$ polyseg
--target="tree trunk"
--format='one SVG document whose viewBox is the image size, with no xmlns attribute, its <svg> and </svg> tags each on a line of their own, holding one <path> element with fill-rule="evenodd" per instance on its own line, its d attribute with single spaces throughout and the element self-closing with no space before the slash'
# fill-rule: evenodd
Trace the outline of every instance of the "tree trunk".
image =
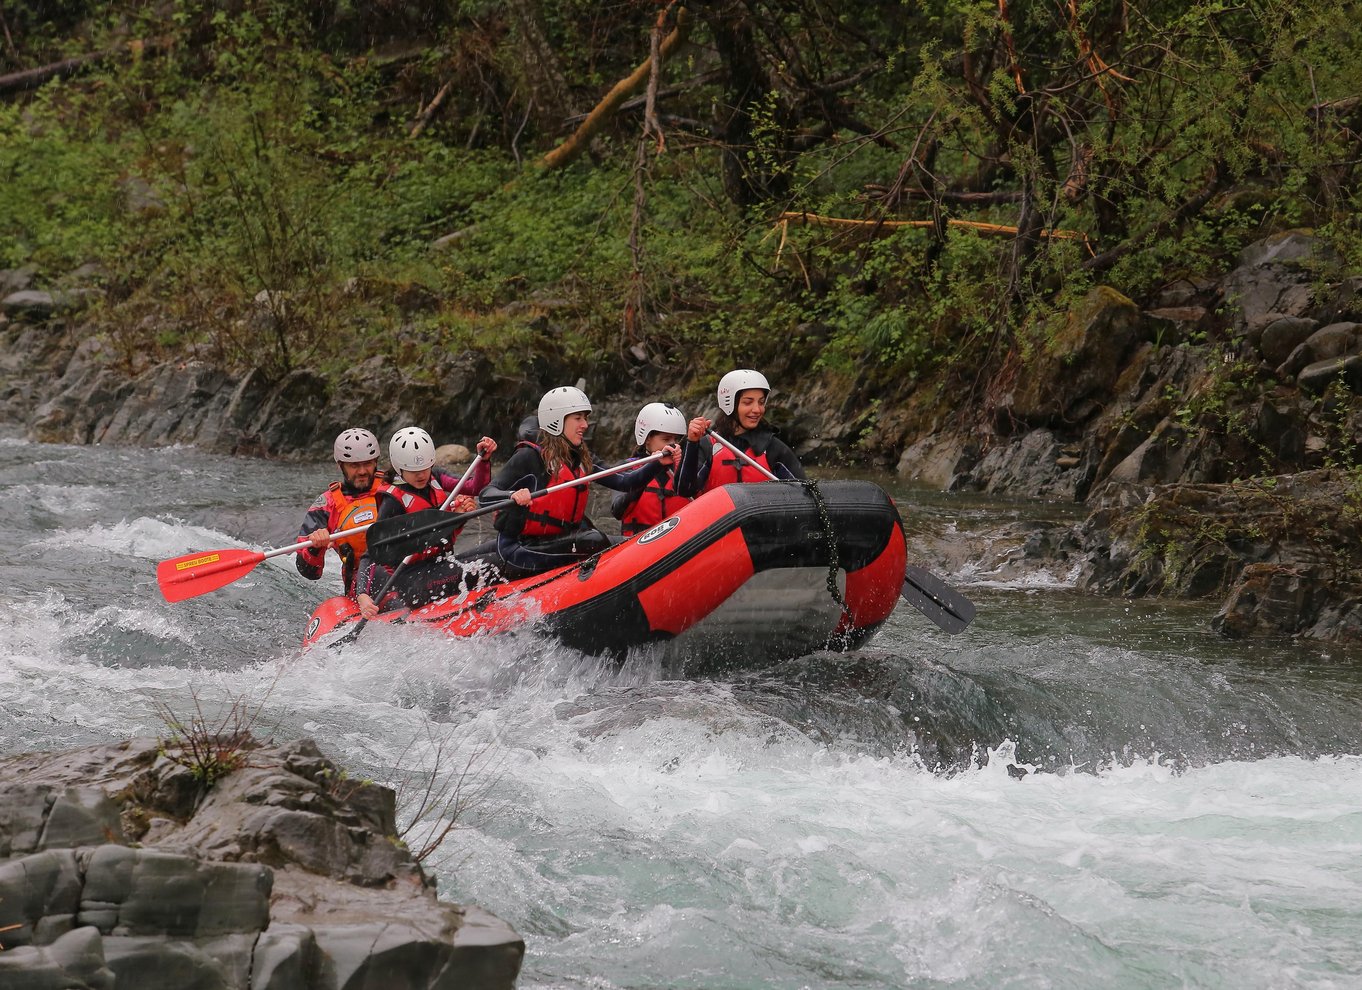
<svg viewBox="0 0 1362 990">
<path fill-rule="evenodd" d="M 650 76 L 652 61 L 651 57 L 637 67 L 628 77 L 616 83 L 569 138 L 546 154 L 540 161 L 541 166 L 548 169 L 561 168 L 571 163 L 583 153 L 594 135 L 607 123 L 627 98 L 645 84 Z M 664 62 L 685 42 L 688 31 L 688 18 L 685 7 L 676 9 L 676 25 L 659 46 L 660 58 Z"/>
<path fill-rule="evenodd" d="M 751 23 L 740 8 L 735 6 L 712 12 L 708 20 L 725 73 L 725 105 L 719 108 L 720 118 L 717 129 L 722 146 L 722 178 L 725 194 L 735 205 L 746 206 L 762 200 L 766 194 L 765 185 L 753 170 L 747 154 L 754 146 L 751 106 L 764 101 L 771 89 L 769 80 L 762 68 Z"/>
</svg>

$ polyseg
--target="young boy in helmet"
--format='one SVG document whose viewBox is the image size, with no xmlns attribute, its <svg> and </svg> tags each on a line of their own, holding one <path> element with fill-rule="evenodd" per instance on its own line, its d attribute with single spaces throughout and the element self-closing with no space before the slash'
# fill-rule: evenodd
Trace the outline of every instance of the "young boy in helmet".
<svg viewBox="0 0 1362 990">
<path fill-rule="evenodd" d="M 678 475 L 677 491 L 692 497 L 728 483 L 769 480 L 765 475 L 745 462 L 717 440 L 702 445 L 705 430 L 711 428 L 779 478 L 804 480 L 806 475 L 796 455 L 763 421 L 771 386 L 763 374 L 750 369 L 738 369 L 723 376 L 715 392 L 722 415 L 714 422 L 699 416 L 688 423 L 686 451 Z"/>
<path fill-rule="evenodd" d="M 678 494 L 675 487 L 676 464 L 657 473 L 641 487 L 614 495 L 612 502 L 612 514 L 621 521 L 621 532 L 626 538 L 642 533 L 677 511 L 692 499 Z M 635 437 L 638 447 L 632 456 L 639 458 L 678 444 L 687 433 L 688 425 L 683 413 L 675 407 L 658 402 L 651 402 L 641 408 L 635 420 Z"/>
<path fill-rule="evenodd" d="M 519 447 L 478 498 L 482 504 L 510 500 L 515 505 L 497 513 L 497 550 L 509 574 L 531 574 L 568 564 L 606 548 L 610 540 L 589 524 L 585 516 L 588 494 L 584 483 L 532 500 L 531 493 L 600 471 L 584 441 L 591 411 L 590 401 L 580 389 L 564 385 L 546 392 L 538 405 L 539 433 L 536 442 Z M 621 493 L 640 488 L 680 457 L 679 446 L 666 447 L 669 457 L 631 471 L 596 479 L 597 483 Z"/>
<path fill-rule="evenodd" d="M 295 555 L 296 568 L 308 580 L 319 580 L 324 572 L 326 548 L 332 545 L 342 562 L 342 576 L 346 595 L 353 595 L 358 562 L 366 550 L 365 534 L 361 533 L 332 542 L 331 533 L 371 524 L 376 520 L 377 469 L 380 443 L 368 429 L 350 428 L 339 434 L 333 443 L 333 455 L 342 476 L 341 482 L 334 482 L 312 504 L 299 531 L 298 540 L 310 540 L 311 546 Z"/>
<path fill-rule="evenodd" d="M 452 492 L 455 496 L 450 507 L 453 512 L 465 512 L 477 507 L 473 497 L 485 487 L 491 475 L 488 460 L 497 447 L 496 441 L 484 435 L 475 446 L 482 458 L 465 482 L 435 466 L 435 445 L 427 431 L 416 427 L 407 427 L 396 432 L 390 441 L 389 456 L 393 477 L 390 483 L 379 486 L 376 495 L 378 520 L 443 506 Z M 464 573 L 460 564 L 445 555 L 448 547 L 433 547 L 409 559 L 392 589 L 412 608 L 459 592 Z M 355 596 L 364 618 L 373 618 L 381 608 L 375 598 L 387 583 L 392 570 L 364 557 L 360 564 Z M 449 539 L 451 547 L 458 534 L 456 529 Z"/>
</svg>

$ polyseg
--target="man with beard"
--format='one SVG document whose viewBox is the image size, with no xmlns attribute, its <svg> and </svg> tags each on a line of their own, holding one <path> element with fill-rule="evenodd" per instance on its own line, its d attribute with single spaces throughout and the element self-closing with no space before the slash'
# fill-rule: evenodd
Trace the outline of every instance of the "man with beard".
<svg viewBox="0 0 1362 990">
<path fill-rule="evenodd" d="M 313 502 L 299 531 L 298 539 L 310 541 L 311 547 L 295 555 L 297 571 L 310 581 L 320 579 L 324 570 L 326 548 L 331 545 L 340 557 L 346 595 L 353 597 L 357 565 L 367 546 L 365 532 L 333 541 L 330 534 L 374 523 L 376 519 L 376 496 L 379 485 L 377 474 L 379 443 L 374 434 L 366 429 L 351 428 L 338 435 L 333 446 L 333 454 L 342 476 L 341 482 L 334 482 Z"/>
</svg>

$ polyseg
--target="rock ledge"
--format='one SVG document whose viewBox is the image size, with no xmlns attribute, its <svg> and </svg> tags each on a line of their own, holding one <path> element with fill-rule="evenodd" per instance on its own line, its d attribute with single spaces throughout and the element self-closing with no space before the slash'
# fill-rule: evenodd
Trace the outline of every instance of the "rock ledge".
<svg viewBox="0 0 1362 990">
<path fill-rule="evenodd" d="M 110 746 L 0 757 L 0 984 L 9 990 L 136 987 L 140 990 L 352 990 L 367 988 L 511 988 L 523 959 L 524 943 L 511 928 L 485 911 L 437 901 L 433 883 L 397 838 L 394 794 L 389 788 L 347 781 L 310 740 L 252 748 L 247 763 L 204 791 L 189 769 L 166 756 L 156 741 L 140 739 Z"/>
</svg>

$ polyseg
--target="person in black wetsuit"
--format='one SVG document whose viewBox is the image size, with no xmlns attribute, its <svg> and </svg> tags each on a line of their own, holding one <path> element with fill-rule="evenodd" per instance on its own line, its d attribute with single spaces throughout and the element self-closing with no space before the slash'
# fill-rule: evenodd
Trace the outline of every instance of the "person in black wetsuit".
<svg viewBox="0 0 1362 990">
<path fill-rule="evenodd" d="M 533 574 L 585 558 L 611 545 L 609 539 L 586 520 L 587 485 L 578 485 L 532 500 L 531 493 L 600 471 L 584 441 L 591 410 L 590 400 L 579 388 L 564 386 L 547 391 L 538 405 L 539 435 L 535 442 L 521 445 L 478 497 L 482 504 L 508 500 L 514 504 L 496 514 L 497 552 L 510 573 Z M 667 449 L 668 457 L 630 471 L 597 479 L 598 484 L 624 493 L 643 486 L 680 457 L 680 448 L 674 445 Z"/>
<path fill-rule="evenodd" d="M 473 496 L 484 489 L 491 475 L 487 460 L 498 447 L 494 439 L 485 436 L 477 443 L 477 452 L 483 456 L 466 482 L 434 466 L 435 446 L 427 431 L 414 427 L 408 427 L 395 433 L 388 448 L 394 476 L 391 483 L 380 486 L 377 495 L 377 519 L 382 520 L 406 513 L 442 507 L 451 492 L 456 492 L 450 508 L 455 512 L 469 511 L 477 506 Z M 416 555 L 403 567 L 391 589 L 410 607 L 417 607 L 457 593 L 468 585 L 464 568 L 447 553 L 459 533 L 455 530 L 444 547 L 433 547 Z M 394 570 L 371 560 L 367 554 L 360 561 L 355 595 L 363 618 L 370 619 L 378 614 L 383 604 L 376 600 Z M 476 574 L 468 577 L 476 584 Z"/>
<path fill-rule="evenodd" d="M 807 476 L 797 456 L 763 421 L 770 387 L 765 376 L 755 370 L 742 369 L 729 372 L 718 382 L 717 397 L 721 415 L 716 422 L 698 416 L 688 424 L 686 447 L 677 476 L 677 492 L 683 496 L 694 497 L 729 483 L 770 480 L 763 473 L 747 464 L 716 440 L 704 442 L 706 429 L 713 427 L 715 433 L 732 443 L 782 480 L 805 480 Z"/>
<path fill-rule="evenodd" d="M 675 488 L 675 467 L 666 468 L 641 487 L 616 494 L 612 500 L 611 513 L 621 521 L 621 532 L 626 538 L 644 532 L 674 513 L 691 500 L 678 494 Z M 640 458 L 680 442 L 687 432 L 688 424 L 682 412 L 675 407 L 658 402 L 652 402 L 642 407 L 635 420 L 635 438 L 638 445 L 633 457 Z"/>
</svg>

